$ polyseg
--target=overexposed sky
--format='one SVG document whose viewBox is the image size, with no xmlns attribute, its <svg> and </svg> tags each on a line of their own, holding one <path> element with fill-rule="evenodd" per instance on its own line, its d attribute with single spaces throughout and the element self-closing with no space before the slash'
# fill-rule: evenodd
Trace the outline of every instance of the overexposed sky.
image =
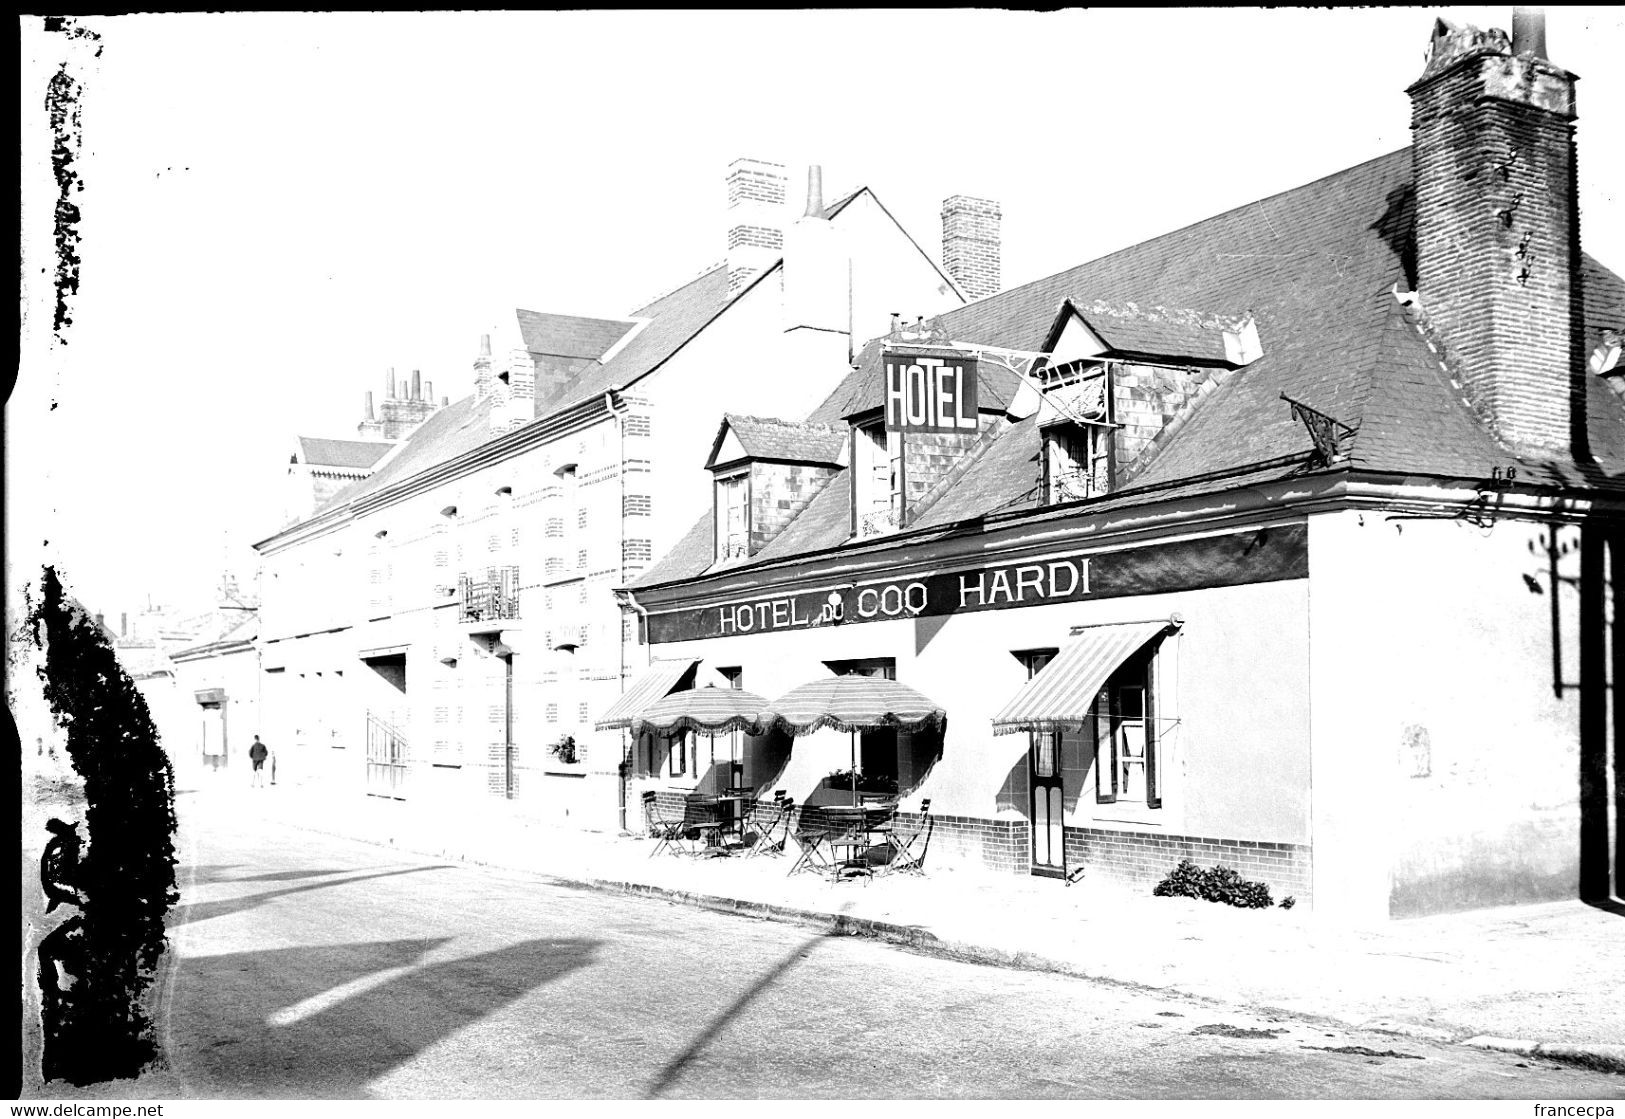
<svg viewBox="0 0 1625 1119">
<path fill-rule="evenodd" d="M 810 160 L 824 165 L 827 197 L 867 184 L 930 253 L 940 251 L 940 199 L 955 192 L 996 198 L 1003 208 L 1003 282 L 1011 287 L 1409 144 L 1408 85 L 1420 75 L 1433 17 L 1510 28 L 1510 8 L 1398 9 L 665 13 L 136 15 L 78 21 L 100 37 L 101 54 L 22 19 L 24 323 L 20 384 L 6 410 L 8 560 L 23 578 L 42 557 L 57 561 L 83 601 L 113 618 L 154 599 L 204 604 L 227 562 L 251 578 L 254 542 L 278 529 L 279 487 L 295 434 L 353 436 L 364 391 L 418 368 L 441 395 L 466 395 L 478 336 L 516 308 L 619 315 L 697 275 L 725 255 L 724 168 L 740 154 L 789 163 L 795 191 Z M 1625 14 L 1604 8 L 1553 8 L 1548 15 L 1549 56 L 1578 75 L 1580 190 L 1586 251 L 1624 272 Z M 52 179 L 43 91 L 63 60 L 82 82 L 82 279 L 65 348 L 51 340 Z"/>
</svg>

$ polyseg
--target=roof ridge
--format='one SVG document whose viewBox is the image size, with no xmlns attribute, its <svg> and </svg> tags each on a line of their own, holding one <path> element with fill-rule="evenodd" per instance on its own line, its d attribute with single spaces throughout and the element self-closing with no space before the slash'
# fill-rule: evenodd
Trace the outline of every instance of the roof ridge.
<svg viewBox="0 0 1625 1119">
<path fill-rule="evenodd" d="M 1173 229 L 1155 235 L 1016 286 L 996 292 L 966 305 L 972 307 L 1018 292 L 1054 281 L 1070 273 L 1102 263 L 1112 258 L 1176 236 L 1269 202 L 1310 188 L 1411 151 L 1412 145 L 1401 148 L 1262 197 L 1256 198 Z M 942 317 L 950 317 L 963 308 L 955 308 L 943 313 Z"/>
<path fill-rule="evenodd" d="M 639 305 L 627 315 L 629 319 L 644 317 L 652 306 L 673 295 L 694 283 L 708 276 L 719 269 L 726 267 L 726 258 L 712 263 L 703 268 L 695 275 L 663 291 Z"/>
</svg>

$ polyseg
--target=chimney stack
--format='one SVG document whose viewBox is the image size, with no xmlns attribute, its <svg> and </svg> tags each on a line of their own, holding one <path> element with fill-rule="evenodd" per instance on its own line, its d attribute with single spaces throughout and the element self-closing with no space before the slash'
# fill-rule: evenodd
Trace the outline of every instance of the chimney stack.
<svg viewBox="0 0 1625 1119">
<path fill-rule="evenodd" d="M 387 375 L 385 399 L 395 399 L 397 394 L 396 387 L 396 379 L 394 367 L 389 367 Z"/>
<path fill-rule="evenodd" d="M 851 257 L 841 232 L 825 215 L 820 165 L 810 165 L 804 214 L 786 230 L 782 288 L 784 325 L 790 367 L 796 374 L 815 378 L 844 374 L 851 362 Z"/>
<path fill-rule="evenodd" d="M 489 334 L 481 334 L 480 339 L 479 352 L 473 366 L 476 399 L 483 400 L 492 394 L 492 368 L 491 339 Z"/>
<path fill-rule="evenodd" d="M 954 195 L 944 200 L 942 207 L 942 258 L 945 269 L 970 299 L 980 299 L 999 291 L 1001 253 L 1000 230 L 1001 213 L 997 201 L 962 195 Z"/>
<path fill-rule="evenodd" d="M 1583 323 L 1576 311 L 1579 234 L 1573 131 L 1575 77 L 1546 60 L 1540 15 L 1524 12 L 1515 23 L 1517 37 L 1436 21 L 1427 67 L 1411 88 L 1417 292 L 1424 316 L 1463 381 L 1466 394 L 1504 444 L 1530 453 L 1581 452 L 1585 446 Z"/>
<path fill-rule="evenodd" d="M 414 369 L 412 372 L 410 394 L 410 400 L 417 401 L 423 399 L 422 394 L 422 382 L 420 370 Z"/>
<path fill-rule="evenodd" d="M 730 164 L 727 175 L 728 243 L 727 269 L 729 297 L 735 295 L 782 255 L 785 219 L 786 179 L 783 165 L 741 157 Z"/>
<path fill-rule="evenodd" d="M 422 388 L 422 394 L 421 399 L 432 402 L 433 398 L 432 385 L 432 381 L 424 380 Z"/>
<path fill-rule="evenodd" d="M 121 612 L 120 637 L 127 637 L 128 633 L 128 612 Z"/>
</svg>

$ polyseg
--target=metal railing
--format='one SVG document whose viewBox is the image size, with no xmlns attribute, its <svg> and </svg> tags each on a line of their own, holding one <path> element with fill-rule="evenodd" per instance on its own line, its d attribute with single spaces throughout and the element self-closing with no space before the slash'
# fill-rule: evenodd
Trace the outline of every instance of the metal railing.
<svg viewBox="0 0 1625 1119">
<path fill-rule="evenodd" d="M 366 790 L 369 795 L 403 799 L 410 758 L 408 743 L 404 735 L 391 723 L 368 711 L 366 718 Z"/>
<path fill-rule="evenodd" d="M 463 622 L 519 620 L 519 566 L 512 565 L 485 569 L 485 579 L 476 581 L 471 575 L 460 576 L 458 581 L 459 603 L 459 620 Z"/>
</svg>

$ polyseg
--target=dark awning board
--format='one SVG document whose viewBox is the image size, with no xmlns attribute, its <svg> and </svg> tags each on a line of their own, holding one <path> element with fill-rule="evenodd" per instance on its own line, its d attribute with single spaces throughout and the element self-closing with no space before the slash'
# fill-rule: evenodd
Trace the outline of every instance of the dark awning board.
<svg viewBox="0 0 1625 1119">
<path fill-rule="evenodd" d="M 674 690 L 683 678 L 697 665 L 699 658 L 679 658 L 671 660 L 652 662 L 650 670 L 637 680 L 601 717 L 594 726 L 599 730 L 626 729 L 642 711 Z"/>
<path fill-rule="evenodd" d="M 1113 671 L 1153 637 L 1170 627 L 1170 622 L 1163 620 L 1086 627 L 1056 657 L 1020 689 L 1013 699 L 993 720 L 994 735 L 1031 731 L 1064 731 L 1081 729 L 1091 715 L 1098 694 Z"/>
</svg>

